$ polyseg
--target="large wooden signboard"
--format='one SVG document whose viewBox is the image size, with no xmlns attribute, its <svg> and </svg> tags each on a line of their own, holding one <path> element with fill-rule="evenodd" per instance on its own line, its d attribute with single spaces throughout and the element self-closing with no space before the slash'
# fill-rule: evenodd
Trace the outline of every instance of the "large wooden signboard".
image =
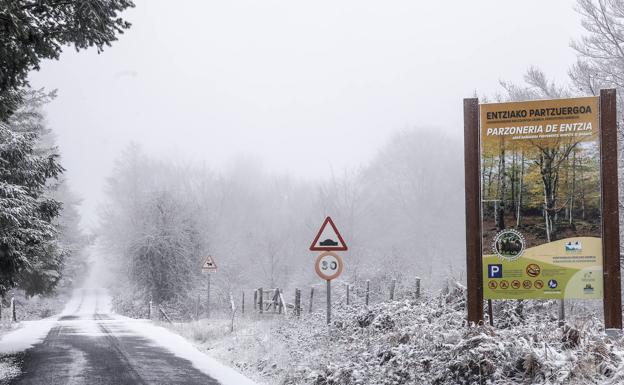
<svg viewBox="0 0 624 385">
<path fill-rule="evenodd" d="M 483 299 L 532 299 L 549 298 L 604 299 L 606 328 L 621 327 L 621 310 L 619 260 L 619 237 L 617 191 L 617 147 L 615 117 L 615 90 L 603 90 L 600 97 L 485 104 L 479 105 L 476 99 L 464 100 L 468 300 L 468 319 L 474 322 L 483 321 Z"/>
<path fill-rule="evenodd" d="M 484 297 L 488 299 L 550 299 L 555 298 L 600 299 L 603 293 L 602 268 L 599 126 L 597 97 L 505 103 L 480 104 L 480 129 L 482 254 Z"/>
</svg>

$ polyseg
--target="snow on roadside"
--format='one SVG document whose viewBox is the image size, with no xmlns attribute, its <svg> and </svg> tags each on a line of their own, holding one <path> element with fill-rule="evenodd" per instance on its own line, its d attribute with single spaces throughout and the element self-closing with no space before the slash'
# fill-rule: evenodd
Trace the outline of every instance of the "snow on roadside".
<svg viewBox="0 0 624 385">
<path fill-rule="evenodd" d="M 0 337 L 0 382 L 4 383 L 20 375 L 21 371 L 20 366 L 20 355 L 26 350 L 43 341 L 58 320 L 60 316 L 72 313 L 81 307 L 81 303 L 78 296 L 73 296 L 71 300 L 66 304 L 61 314 L 34 321 L 22 321 L 12 325 L 13 330 L 7 332 Z"/>
<path fill-rule="evenodd" d="M 124 326 L 135 333 L 144 337 L 152 341 L 159 346 L 168 350 L 178 357 L 183 358 L 191 362 L 194 367 L 206 374 L 214 378 L 224 385 L 257 385 L 257 384 L 237 371 L 222 364 L 205 354 L 196 349 L 193 345 L 181 336 L 174 333 L 163 327 L 157 326 L 146 320 L 135 320 L 115 314 L 114 318 L 124 322 Z"/>
<path fill-rule="evenodd" d="M 46 319 L 37 321 L 26 321 L 20 322 L 20 326 L 15 330 L 4 335 L 0 341 L 0 354 L 9 354 L 23 351 L 42 341 L 56 322 L 58 317 L 51 317 Z"/>
<path fill-rule="evenodd" d="M 34 321 L 21 321 L 11 325 L 12 330 L 7 332 L 0 337 L 0 383 L 6 383 L 21 374 L 20 363 L 20 357 L 21 353 L 44 340 L 49 332 L 58 320 L 58 315 Z M 67 310 L 70 305 L 74 307 L 78 304 L 69 302 L 65 309 Z"/>
<path fill-rule="evenodd" d="M 18 323 L 16 329 L 3 335 L 0 341 L 0 354 L 11 354 L 23 351 L 30 348 L 44 339 L 57 321 L 60 315 L 56 315 L 43 319 L 35 321 L 22 321 Z M 61 315 L 73 313 L 80 305 L 80 301 L 78 296 L 74 296 L 66 305 Z"/>
</svg>

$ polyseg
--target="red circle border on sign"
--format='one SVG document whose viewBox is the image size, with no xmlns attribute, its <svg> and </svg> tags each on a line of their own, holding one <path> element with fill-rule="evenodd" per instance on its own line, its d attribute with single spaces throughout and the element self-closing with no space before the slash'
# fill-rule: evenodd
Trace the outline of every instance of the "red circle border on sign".
<svg viewBox="0 0 624 385">
<path fill-rule="evenodd" d="M 329 281 L 334 279 L 341 275 L 343 268 L 344 264 L 342 258 L 337 254 L 330 251 L 327 251 L 322 253 L 316 258 L 315 267 L 316 272 L 319 277 L 325 280 Z M 329 255 L 334 257 L 338 262 L 338 268 L 337 272 L 329 276 L 322 273 L 320 269 L 320 263 L 322 258 Z"/>
</svg>

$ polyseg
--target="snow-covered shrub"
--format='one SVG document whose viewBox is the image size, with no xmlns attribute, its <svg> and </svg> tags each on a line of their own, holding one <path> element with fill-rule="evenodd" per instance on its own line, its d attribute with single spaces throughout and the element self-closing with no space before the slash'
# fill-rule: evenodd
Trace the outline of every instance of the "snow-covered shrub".
<svg viewBox="0 0 624 385">
<path fill-rule="evenodd" d="M 468 327 L 466 322 L 465 287 L 450 281 L 446 288 L 436 295 L 378 303 L 367 307 L 361 304 L 347 306 L 337 302 L 332 309 L 333 323 L 326 325 L 324 312 L 305 314 L 299 319 L 292 316 L 247 316 L 238 320 L 237 333 L 207 333 L 204 345 L 210 353 L 243 371 L 260 382 L 284 385 L 399 385 L 403 384 L 436 385 L 480 384 L 487 385 L 534 384 L 560 385 L 603 384 L 624 384 L 623 341 L 608 339 L 599 318 L 589 310 L 576 309 L 583 317 L 571 320 L 563 327 L 559 327 L 556 317 L 558 306 L 557 301 L 495 301 L 495 328 L 485 325 Z M 209 321 L 212 329 L 218 321 Z"/>
</svg>

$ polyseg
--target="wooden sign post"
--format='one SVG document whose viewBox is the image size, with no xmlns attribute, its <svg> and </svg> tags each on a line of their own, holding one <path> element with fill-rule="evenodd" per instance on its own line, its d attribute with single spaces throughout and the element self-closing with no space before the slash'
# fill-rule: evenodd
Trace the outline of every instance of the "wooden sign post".
<svg viewBox="0 0 624 385">
<path fill-rule="evenodd" d="M 479 103 L 477 98 L 464 99 L 464 152 L 465 174 L 465 210 L 466 232 L 466 265 L 468 322 L 477 324 L 482 322 L 484 317 L 483 310 L 482 250 L 481 245 L 482 236 L 481 231 L 481 217 L 480 176 L 480 148 L 479 125 Z"/>
<path fill-rule="evenodd" d="M 605 325 L 605 329 L 622 329 L 621 279 L 620 266 L 619 212 L 618 195 L 618 173 L 616 95 L 616 89 L 608 89 L 600 91 L 600 123 L 601 175 L 603 260 L 604 268 L 603 272 L 604 290 L 603 304 Z"/>
</svg>

